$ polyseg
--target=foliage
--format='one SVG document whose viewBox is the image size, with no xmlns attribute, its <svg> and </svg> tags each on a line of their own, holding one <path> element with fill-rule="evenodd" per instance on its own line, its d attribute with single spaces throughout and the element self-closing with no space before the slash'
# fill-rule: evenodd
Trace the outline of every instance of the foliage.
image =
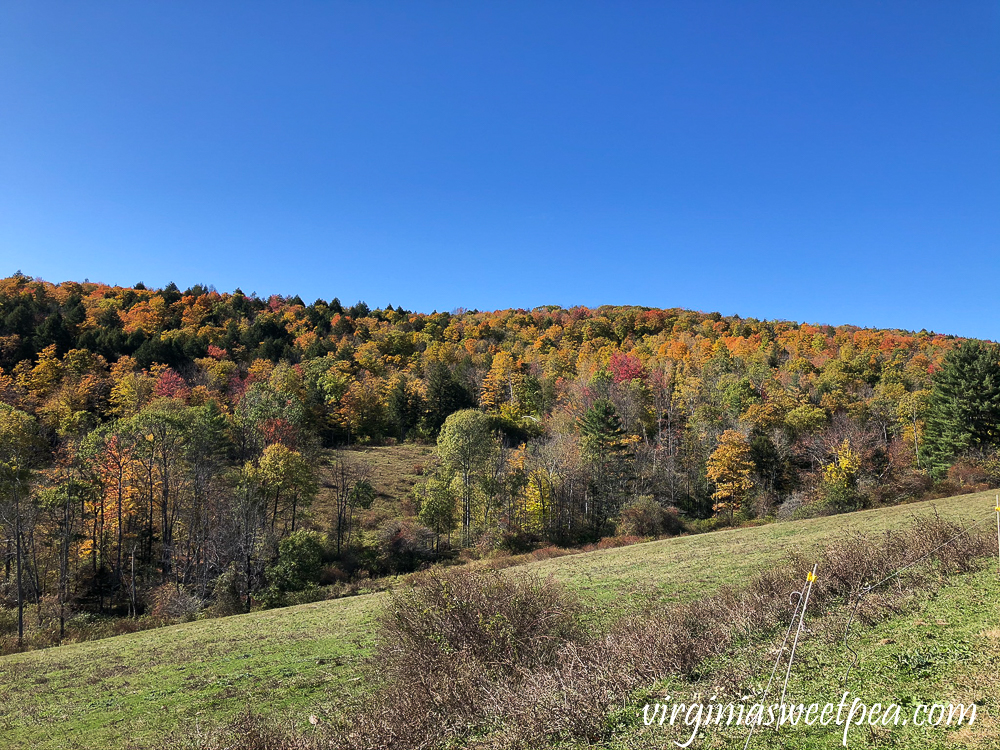
<svg viewBox="0 0 1000 750">
<path fill-rule="evenodd" d="M 926 419 L 927 423 L 926 448 L 931 469 L 939 475 L 945 471 L 955 457 L 970 451 L 979 451 L 1000 446 L 1000 346 L 970 340 L 948 353 L 939 372 L 935 375 Z"/>
<path fill-rule="evenodd" d="M 681 532 L 684 527 L 675 509 L 665 508 L 652 497 L 647 496 L 640 498 L 623 508 L 620 512 L 616 525 L 618 535 L 645 537 L 657 537 L 664 534 L 674 535 Z"/>
<path fill-rule="evenodd" d="M 323 566 L 324 546 L 322 536 L 315 532 L 299 530 L 291 533 L 279 542 L 277 558 L 266 570 L 266 576 L 270 586 L 265 594 L 267 598 L 279 601 L 285 593 L 301 591 L 318 583 Z"/>
<path fill-rule="evenodd" d="M 860 469 L 860 460 L 858 456 L 852 449 L 849 440 L 845 439 L 838 449 L 835 459 L 824 468 L 823 481 L 823 487 L 826 502 L 832 507 L 838 510 L 852 510 L 857 508 L 860 500 L 857 489 L 857 476 Z"/>
<path fill-rule="evenodd" d="M 717 488 L 712 497 L 717 501 L 713 508 L 718 514 L 728 511 L 731 521 L 735 512 L 739 510 L 745 498 L 753 487 L 752 476 L 756 467 L 752 459 L 750 446 L 745 436 L 734 430 L 727 430 L 720 436 L 718 446 L 709 458 L 707 465 L 707 476 Z"/>
<path fill-rule="evenodd" d="M 762 517 L 795 496 L 809 509 L 847 508 L 914 497 L 927 489 L 926 469 L 943 478 L 951 464 L 978 466 L 995 450 L 999 384 L 997 347 L 935 334 L 812 325 L 635 306 L 420 313 L 329 301 L 221 292 L 205 287 L 155 289 L 72 282 L 54 284 L 17 274 L 0 281 L 0 404 L 30 420 L 39 446 L 29 472 L 19 463 L 17 481 L 6 481 L 3 522 L 15 557 L 3 569 L 3 583 L 39 610 L 47 596 L 66 614 L 73 603 L 98 613 L 142 616 L 142 592 L 167 582 L 209 601 L 216 589 L 248 609 L 269 584 L 266 573 L 284 538 L 303 529 L 329 534 L 332 553 L 351 573 L 393 559 L 387 549 L 437 547 L 501 539 L 566 545 L 596 542 L 618 523 L 651 528 L 642 518 L 645 497 L 696 520 L 718 512 Z M 436 442 L 443 465 L 419 493 L 420 509 L 406 501 L 389 513 L 373 482 L 322 460 L 326 449 L 409 440 Z M 827 478 L 847 440 L 856 469 Z"/>
</svg>

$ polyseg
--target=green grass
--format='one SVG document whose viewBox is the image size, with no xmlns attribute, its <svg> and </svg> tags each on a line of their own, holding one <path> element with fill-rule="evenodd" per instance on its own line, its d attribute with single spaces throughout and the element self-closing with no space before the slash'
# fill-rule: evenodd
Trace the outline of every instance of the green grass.
<svg viewBox="0 0 1000 750">
<path fill-rule="evenodd" d="M 214 724 L 250 707 L 266 713 L 289 714 L 301 724 L 308 718 L 307 708 L 349 698 L 360 690 L 359 663 L 369 645 L 373 613 L 372 595 L 211 620 L 207 620 L 0 658 L 0 747 L 69 748 L 117 748 L 129 740 L 154 743 L 167 732 L 197 723 Z"/>
<path fill-rule="evenodd" d="M 913 597 L 904 610 L 873 626 L 852 626 L 850 643 L 860 656 L 845 685 L 843 678 L 852 658 L 841 643 L 847 616 L 842 607 L 821 618 L 807 619 L 808 628 L 798 648 L 786 698 L 788 703 L 838 703 L 845 689 L 850 691 L 849 705 L 856 697 L 868 705 L 900 704 L 905 726 L 853 726 L 848 733 L 848 746 L 858 748 L 876 747 L 903 750 L 944 750 L 948 748 L 1000 748 L 1000 697 L 1000 630 L 995 629 L 1000 608 L 1000 585 L 995 564 L 982 572 L 951 578 L 938 590 Z M 726 674 L 749 664 L 758 697 L 767 682 L 781 638 L 771 643 L 746 645 L 691 681 L 671 679 L 656 687 L 652 700 L 686 703 L 717 695 L 723 704 L 741 697 L 720 689 L 726 682 Z M 756 750 L 828 750 L 842 747 L 843 727 L 801 725 L 776 731 L 765 729 L 755 734 L 750 747 Z M 646 696 L 616 715 L 620 725 L 612 748 L 659 747 L 687 740 L 693 728 L 645 727 L 640 717 Z M 977 704 L 976 720 L 970 727 L 917 727 L 911 720 L 919 703 Z M 699 748 L 742 748 L 748 734 L 745 728 L 711 728 L 702 732 L 694 745 Z M 776 701 L 781 689 L 780 679 L 766 704 Z"/>
<path fill-rule="evenodd" d="M 531 564 L 528 568 L 539 574 L 553 576 L 595 603 L 604 604 L 651 595 L 668 600 L 689 600 L 699 598 L 726 584 L 740 584 L 759 570 L 782 560 L 794 552 L 806 555 L 845 534 L 881 531 L 906 525 L 916 515 L 936 512 L 946 519 L 965 524 L 977 521 L 991 514 L 995 506 L 994 493 L 980 493 L 855 513 L 722 531 L 556 558 Z"/>
<path fill-rule="evenodd" d="M 338 704 L 363 690 L 359 664 L 371 643 L 374 618 L 383 595 L 375 594 L 199 622 L 0 658 L 0 747 L 65 748 L 120 748 L 130 741 L 150 746 L 167 731 L 200 723 L 211 726 L 248 707 L 303 723 L 311 712 Z M 861 513 L 705 534 L 530 563 L 526 568 L 559 579 L 605 610 L 651 594 L 672 599 L 695 599 L 726 583 L 737 583 L 793 551 L 806 553 L 848 531 L 867 531 L 905 525 L 913 514 L 930 512 L 933 504 L 942 516 L 965 522 L 981 519 L 993 509 L 993 495 L 985 493 Z"/>
</svg>

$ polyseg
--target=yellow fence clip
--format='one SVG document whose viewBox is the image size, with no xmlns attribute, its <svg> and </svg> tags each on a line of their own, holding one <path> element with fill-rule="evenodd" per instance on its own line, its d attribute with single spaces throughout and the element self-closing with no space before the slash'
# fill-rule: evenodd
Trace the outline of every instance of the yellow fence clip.
<svg viewBox="0 0 1000 750">
<path fill-rule="evenodd" d="M 816 580 L 816 576 L 811 572 L 807 572 L 807 582 L 813 582 Z"/>
</svg>

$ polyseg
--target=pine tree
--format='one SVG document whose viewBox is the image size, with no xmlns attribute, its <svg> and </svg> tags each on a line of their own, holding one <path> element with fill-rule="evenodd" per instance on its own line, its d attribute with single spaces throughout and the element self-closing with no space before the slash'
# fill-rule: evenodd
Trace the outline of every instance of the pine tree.
<svg viewBox="0 0 1000 750">
<path fill-rule="evenodd" d="M 580 421 L 582 455 L 590 469 L 590 519 L 593 533 L 599 537 L 605 531 L 604 527 L 609 518 L 615 514 L 628 493 L 629 475 L 626 436 L 619 417 L 612 402 L 607 399 L 597 399 Z"/>
<path fill-rule="evenodd" d="M 967 341 L 947 354 L 942 369 L 935 375 L 926 423 L 925 443 L 928 462 L 932 472 L 938 476 L 943 475 L 957 457 L 965 453 L 982 451 L 1000 445 L 1000 346 L 974 341 Z"/>
<path fill-rule="evenodd" d="M 428 432 L 435 434 L 439 431 L 449 415 L 457 411 L 474 405 L 468 393 L 456 379 L 448 366 L 442 362 L 434 362 L 427 367 L 426 380 L 426 403 L 427 411 L 425 417 Z"/>
</svg>

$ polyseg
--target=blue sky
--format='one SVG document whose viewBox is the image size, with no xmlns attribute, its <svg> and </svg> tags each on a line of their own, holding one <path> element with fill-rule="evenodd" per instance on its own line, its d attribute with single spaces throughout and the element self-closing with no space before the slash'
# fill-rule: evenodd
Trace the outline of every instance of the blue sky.
<svg viewBox="0 0 1000 750">
<path fill-rule="evenodd" d="M 123 284 L 213 284 L 218 288 L 399 305 L 415 310 L 617 304 L 682 307 L 755 317 L 910 328 L 1000 339 L 1000 302 L 992 291 L 1000 272 L 1000 6 L 992 2 L 505 2 L 0 3 L 0 272 L 20 271 L 54 281 L 85 278 Z"/>
</svg>

